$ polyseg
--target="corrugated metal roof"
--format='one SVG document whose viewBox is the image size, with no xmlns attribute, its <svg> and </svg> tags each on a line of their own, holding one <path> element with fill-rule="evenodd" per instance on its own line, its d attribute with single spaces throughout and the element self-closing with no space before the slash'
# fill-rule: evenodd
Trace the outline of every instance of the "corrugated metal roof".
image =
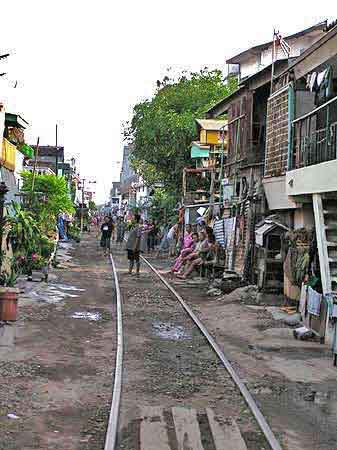
<svg viewBox="0 0 337 450">
<path fill-rule="evenodd" d="M 202 129 L 209 131 L 220 131 L 225 128 L 227 127 L 227 120 L 223 120 L 205 119 L 197 119 L 196 121 Z"/>
</svg>

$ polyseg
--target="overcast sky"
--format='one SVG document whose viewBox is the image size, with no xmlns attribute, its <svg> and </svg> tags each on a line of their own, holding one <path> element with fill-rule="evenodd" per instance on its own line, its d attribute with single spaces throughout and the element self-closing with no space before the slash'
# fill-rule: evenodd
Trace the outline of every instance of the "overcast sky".
<svg viewBox="0 0 337 450">
<path fill-rule="evenodd" d="M 98 201 L 107 199 L 111 182 L 118 179 L 122 147 L 122 122 L 130 118 L 133 104 L 153 94 L 156 80 L 162 76 L 168 66 L 197 69 L 207 65 L 216 65 L 223 69 L 227 58 L 255 44 L 271 40 L 274 26 L 284 34 L 290 34 L 337 14 L 337 8 L 332 8 L 335 0 L 322 3 L 320 10 L 318 2 L 299 0 L 240 2 L 217 0 L 207 2 L 198 0 L 125 0 L 120 2 L 111 0 L 18 0 L 11 2 L 0 0 L 1 21 L 0 34 L 0 53 L 9 49 L 12 54 L 8 62 L 1 64 L 0 72 L 8 72 L 7 78 L 0 83 L 0 98 L 6 93 L 9 98 L 7 110 L 20 113 L 31 125 L 27 135 L 30 143 L 35 143 L 38 135 L 42 144 L 55 145 L 55 122 L 59 123 L 60 143 L 65 145 L 66 152 L 81 153 L 81 175 L 96 176 Z M 17 80 L 19 87 L 6 89 Z"/>
</svg>

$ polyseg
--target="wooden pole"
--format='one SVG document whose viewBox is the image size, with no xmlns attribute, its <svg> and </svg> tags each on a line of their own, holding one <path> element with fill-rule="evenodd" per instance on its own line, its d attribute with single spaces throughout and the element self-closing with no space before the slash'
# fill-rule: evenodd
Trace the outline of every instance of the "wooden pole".
<svg viewBox="0 0 337 450">
<path fill-rule="evenodd" d="M 221 134 L 222 132 L 221 139 L 221 163 L 219 177 L 219 184 L 220 182 L 219 189 L 219 200 L 220 204 L 222 204 L 222 200 L 223 188 L 222 184 L 223 182 L 224 160 L 224 144 L 225 134 L 224 130 L 225 126 L 221 127 Z M 229 128 L 228 130 L 228 137 L 229 135 Z M 228 140 L 228 144 L 229 146 L 229 142 Z"/>
<path fill-rule="evenodd" d="M 37 139 L 37 143 L 36 147 L 34 161 L 33 172 L 32 185 L 31 190 L 32 194 L 34 192 L 35 182 L 36 172 L 37 162 L 39 147 L 39 138 L 40 140 L 39 136 Z"/>
</svg>

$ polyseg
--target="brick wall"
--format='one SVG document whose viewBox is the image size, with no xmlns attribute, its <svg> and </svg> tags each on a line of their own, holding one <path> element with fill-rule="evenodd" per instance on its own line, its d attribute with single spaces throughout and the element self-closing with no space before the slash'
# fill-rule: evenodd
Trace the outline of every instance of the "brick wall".
<svg viewBox="0 0 337 450">
<path fill-rule="evenodd" d="M 265 177 L 280 176 L 285 174 L 287 166 L 288 140 L 288 90 L 286 90 L 268 100 L 267 115 L 266 147 Z"/>
</svg>

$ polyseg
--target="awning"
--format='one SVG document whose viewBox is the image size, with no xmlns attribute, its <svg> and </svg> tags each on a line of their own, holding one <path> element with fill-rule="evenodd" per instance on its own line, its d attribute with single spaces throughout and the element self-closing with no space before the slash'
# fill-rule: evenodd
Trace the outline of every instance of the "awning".
<svg viewBox="0 0 337 450">
<path fill-rule="evenodd" d="M 35 158 L 34 157 L 34 149 L 28 145 L 27 144 L 23 144 L 23 145 L 19 147 L 19 151 L 31 159 Z"/>
<path fill-rule="evenodd" d="M 7 126 L 11 126 L 24 129 L 29 125 L 28 122 L 19 115 L 18 114 L 8 113 L 6 111 L 5 116 L 5 122 Z"/>
<path fill-rule="evenodd" d="M 198 145 L 195 143 L 193 143 L 191 149 L 191 158 L 209 158 L 209 146 L 199 145 Z"/>
<path fill-rule="evenodd" d="M 203 129 L 209 131 L 220 131 L 227 127 L 228 120 L 216 119 L 196 119 L 197 124 Z"/>
</svg>

